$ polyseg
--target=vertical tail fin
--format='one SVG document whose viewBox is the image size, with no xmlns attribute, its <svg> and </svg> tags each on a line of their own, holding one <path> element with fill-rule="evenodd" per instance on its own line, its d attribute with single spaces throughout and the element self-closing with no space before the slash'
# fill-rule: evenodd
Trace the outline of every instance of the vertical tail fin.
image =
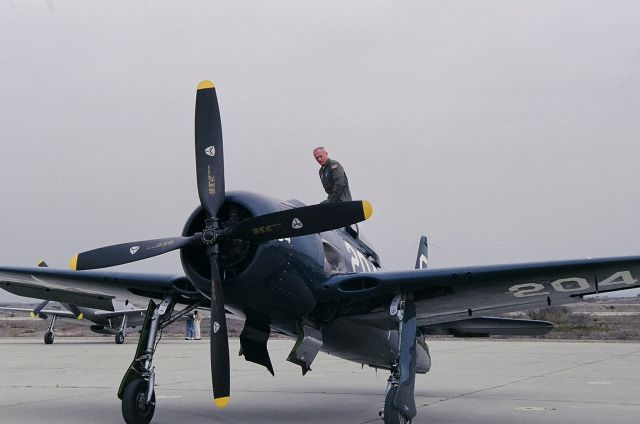
<svg viewBox="0 0 640 424">
<path fill-rule="evenodd" d="M 40 312 L 46 307 L 49 302 L 48 300 L 44 300 L 44 301 L 31 311 L 31 316 L 34 318 L 38 316 L 39 316 Z M 39 267 L 48 267 L 48 266 L 45 261 L 41 259 L 42 260 L 38 260 L 37 265 Z"/>
<path fill-rule="evenodd" d="M 420 240 L 419 245 L 417 257 L 415 267 L 415 269 L 423 269 L 427 268 L 428 264 L 428 246 L 427 237 L 423 235 Z"/>
</svg>

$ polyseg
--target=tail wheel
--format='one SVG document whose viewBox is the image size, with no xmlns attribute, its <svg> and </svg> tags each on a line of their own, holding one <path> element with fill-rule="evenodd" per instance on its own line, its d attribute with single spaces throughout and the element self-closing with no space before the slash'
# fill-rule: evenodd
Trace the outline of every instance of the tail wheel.
<svg viewBox="0 0 640 424">
<path fill-rule="evenodd" d="M 152 393 L 151 402 L 147 403 L 147 398 L 148 382 L 141 378 L 136 378 L 127 385 L 123 393 L 122 400 L 122 413 L 126 423 L 131 424 L 148 424 L 153 417 L 155 409 L 155 393 Z"/>
<path fill-rule="evenodd" d="M 54 340 L 54 334 L 51 332 L 46 332 L 44 336 L 44 340 L 45 344 L 52 344 Z"/>
<path fill-rule="evenodd" d="M 397 392 L 398 387 L 394 384 L 388 391 L 385 398 L 384 411 L 383 419 L 385 424 L 410 424 L 411 420 L 409 419 L 403 414 L 393 406 L 395 396 Z"/>
</svg>

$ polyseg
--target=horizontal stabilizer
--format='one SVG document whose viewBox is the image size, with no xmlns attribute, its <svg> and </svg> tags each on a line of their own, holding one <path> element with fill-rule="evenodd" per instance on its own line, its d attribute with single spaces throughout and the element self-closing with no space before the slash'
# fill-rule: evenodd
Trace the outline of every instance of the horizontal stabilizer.
<svg viewBox="0 0 640 424">
<path fill-rule="evenodd" d="M 538 336 L 545 335 L 554 329 L 553 323 L 546 321 L 503 318 L 491 317 L 479 317 L 457 321 L 440 323 L 422 327 L 421 328 L 424 334 L 435 335 L 452 335 L 458 337 L 487 337 L 491 335 L 526 336 Z"/>
</svg>

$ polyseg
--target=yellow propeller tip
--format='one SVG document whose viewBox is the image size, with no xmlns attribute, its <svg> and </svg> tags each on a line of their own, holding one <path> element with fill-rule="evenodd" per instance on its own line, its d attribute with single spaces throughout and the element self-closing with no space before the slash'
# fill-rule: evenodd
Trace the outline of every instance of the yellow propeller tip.
<svg viewBox="0 0 640 424">
<path fill-rule="evenodd" d="M 224 408 L 228 405 L 230 397 L 226 396 L 228 397 L 216 398 L 215 397 L 214 402 L 217 408 Z"/>
<path fill-rule="evenodd" d="M 368 219 L 373 213 L 373 209 L 371 203 L 365 200 L 363 202 L 362 200 L 363 211 L 365 219 Z"/>
<path fill-rule="evenodd" d="M 30 312 L 30 314 L 32 318 L 36 318 L 38 316 L 33 312 L 34 311 Z"/>
<path fill-rule="evenodd" d="M 215 88 L 215 84 L 211 81 L 207 80 L 205 80 L 199 83 L 197 88 L 198 90 L 205 89 Z"/>
<path fill-rule="evenodd" d="M 46 262 L 42 259 L 39 259 L 36 264 L 38 266 L 43 266 L 41 265 L 45 263 Z"/>
<path fill-rule="evenodd" d="M 84 316 L 83 313 L 80 313 L 77 317 L 76 316 L 77 320 L 83 320 Z"/>
<path fill-rule="evenodd" d="M 71 259 L 69 265 L 70 265 L 70 269 L 75 270 L 73 271 L 77 270 L 77 267 L 78 255 L 76 255 L 72 258 Z"/>
</svg>

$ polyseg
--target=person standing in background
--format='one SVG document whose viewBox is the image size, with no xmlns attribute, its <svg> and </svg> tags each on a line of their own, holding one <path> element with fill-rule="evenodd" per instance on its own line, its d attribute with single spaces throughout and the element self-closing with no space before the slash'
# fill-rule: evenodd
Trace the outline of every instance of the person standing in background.
<svg viewBox="0 0 640 424">
<path fill-rule="evenodd" d="M 186 324 L 186 331 L 185 340 L 192 340 L 194 337 L 194 330 L 195 326 L 194 319 L 194 315 L 193 313 L 189 313 L 188 315 L 187 313 Z"/>
<path fill-rule="evenodd" d="M 201 325 L 200 327 L 201 321 L 201 317 L 197 310 L 196 309 L 193 313 L 194 331 L 194 339 L 197 340 L 201 340 Z"/>
</svg>

